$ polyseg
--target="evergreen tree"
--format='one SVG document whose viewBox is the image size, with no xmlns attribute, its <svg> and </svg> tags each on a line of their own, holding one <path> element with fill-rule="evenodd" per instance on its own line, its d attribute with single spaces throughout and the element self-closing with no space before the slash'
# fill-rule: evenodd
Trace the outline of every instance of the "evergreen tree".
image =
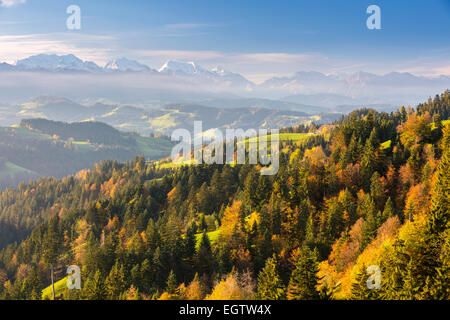
<svg viewBox="0 0 450 320">
<path fill-rule="evenodd" d="M 208 275 L 212 275 L 215 271 L 216 263 L 214 255 L 213 255 L 209 238 L 206 233 L 203 233 L 199 247 L 196 256 L 196 269 L 199 274 L 204 275 L 204 274 Z"/>
<path fill-rule="evenodd" d="M 261 271 L 258 276 L 257 295 L 259 299 L 264 300 L 280 300 L 285 298 L 285 288 L 279 275 L 276 268 L 277 261 L 275 255 L 271 258 L 267 259 L 265 267 Z"/>
<path fill-rule="evenodd" d="M 370 140 L 367 140 L 366 144 L 364 148 L 361 160 L 361 176 L 365 190 L 367 192 L 370 188 L 370 181 L 372 176 L 375 171 L 377 165 L 376 164 L 375 153 L 375 149 Z"/>
<path fill-rule="evenodd" d="M 102 278 L 99 270 L 97 270 L 94 275 L 94 276 L 87 279 L 85 283 L 84 291 L 84 295 L 85 299 L 90 300 L 103 300 L 107 298 L 107 292 L 105 286 L 104 281 Z"/>
<path fill-rule="evenodd" d="M 294 271 L 292 273 L 287 291 L 287 299 L 292 300 L 314 300 L 319 298 L 319 293 L 316 288 L 318 284 L 319 279 L 317 275 L 318 271 L 318 255 L 317 250 L 311 251 L 306 245 L 302 250 L 300 255 L 296 263 Z"/>
<path fill-rule="evenodd" d="M 359 269 L 356 276 L 351 288 L 351 300 L 373 300 L 378 299 L 380 293 L 378 289 L 369 289 L 367 281 L 369 277 L 367 273 L 367 269 L 366 265 L 362 265 Z"/>
<path fill-rule="evenodd" d="M 310 213 L 310 214 L 307 221 L 305 235 L 305 244 L 309 246 L 311 246 L 314 244 L 315 240 L 315 230 L 313 213 Z"/>
<path fill-rule="evenodd" d="M 124 293 L 126 289 L 125 274 L 124 275 L 123 265 L 119 266 L 118 262 L 116 262 L 105 281 L 106 289 L 109 298 L 114 300 L 119 299 L 120 295 Z"/>
<path fill-rule="evenodd" d="M 380 225 L 381 212 L 377 215 L 375 205 L 373 201 L 369 195 L 367 195 L 363 201 L 361 210 L 363 211 L 364 217 L 364 221 L 362 227 L 362 242 L 360 250 L 362 251 L 377 235 L 377 230 Z"/>
<path fill-rule="evenodd" d="M 395 214 L 395 212 L 392 200 L 391 201 L 391 197 L 389 197 L 385 204 L 384 209 L 382 215 L 383 219 L 386 220 L 389 218 L 394 216 Z"/>
<path fill-rule="evenodd" d="M 177 288 L 178 286 L 176 278 L 175 273 L 171 270 L 167 280 L 167 286 L 166 290 L 168 294 L 173 295 L 177 294 Z"/>
<path fill-rule="evenodd" d="M 196 249 L 196 242 L 197 244 L 196 237 L 196 227 L 195 223 L 192 223 L 190 227 L 188 229 L 186 233 L 185 241 L 184 242 L 184 254 L 185 258 L 190 259 L 195 255 Z"/>
<path fill-rule="evenodd" d="M 429 230 L 432 234 L 437 234 L 448 228 L 448 224 L 450 220 L 450 147 L 450 125 L 447 125 L 444 131 L 444 135 L 442 144 L 443 146 L 443 154 L 438 170 L 438 177 L 435 185 L 433 191 L 431 213 L 430 222 L 428 226 Z"/>
<path fill-rule="evenodd" d="M 374 173 L 371 178 L 370 191 L 370 193 L 374 201 L 376 209 L 378 210 L 382 210 L 385 200 L 385 193 L 383 189 L 383 187 L 380 181 L 380 175 L 378 172 L 374 172 Z"/>
<path fill-rule="evenodd" d="M 257 190 L 259 183 L 258 175 L 256 171 L 255 170 L 251 170 L 248 174 L 245 180 L 244 187 L 244 193 L 245 205 L 248 206 L 250 211 L 252 211 L 256 209 L 259 205 L 259 195 L 257 194 Z"/>
</svg>

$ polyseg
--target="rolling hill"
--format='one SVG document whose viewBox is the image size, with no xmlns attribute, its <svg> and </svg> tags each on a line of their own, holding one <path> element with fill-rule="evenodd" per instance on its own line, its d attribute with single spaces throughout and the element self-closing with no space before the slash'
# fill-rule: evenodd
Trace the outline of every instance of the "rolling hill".
<svg viewBox="0 0 450 320">
<path fill-rule="evenodd" d="M 42 176 L 48 176 L 61 177 L 75 173 L 82 169 L 89 168 L 96 162 L 108 159 L 122 161 L 129 160 L 141 154 L 148 160 L 155 160 L 169 156 L 173 143 L 165 137 L 145 137 L 134 134 L 122 132 L 104 123 L 90 122 L 74 123 L 70 124 L 42 119 L 22 120 L 20 125 L 9 127 L 0 127 L 0 183 L 0 187 L 15 186 L 21 181 L 25 181 Z"/>
<path fill-rule="evenodd" d="M 180 103 L 155 106 L 145 105 L 112 105 L 101 103 L 96 103 L 92 105 L 84 105 L 64 98 L 41 96 L 31 101 L 17 105 L 0 105 L 0 126 L 9 126 L 19 123 L 22 119 L 41 118 L 55 121 L 74 122 L 102 122 L 122 131 L 132 131 L 144 135 L 155 133 L 170 135 L 174 129 L 179 128 L 192 129 L 194 121 L 202 121 L 204 130 L 215 128 L 223 129 L 228 128 L 269 128 L 273 129 L 287 127 L 309 122 L 323 123 L 335 120 L 342 115 L 337 112 L 329 112 L 329 109 L 302 104 L 263 99 L 216 99 L 204 100 L 198 103 Z"/>
</svg>

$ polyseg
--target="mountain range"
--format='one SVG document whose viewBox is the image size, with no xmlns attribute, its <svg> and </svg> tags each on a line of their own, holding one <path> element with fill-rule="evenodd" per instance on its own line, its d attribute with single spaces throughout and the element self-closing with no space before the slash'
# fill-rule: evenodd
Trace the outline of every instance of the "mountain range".
<svg viewBox="0 0 450 320">
<path fill-rule="evenodd" d="M 200 66 L 194 62 L 168 61 L 160 67 L 155 69 L 136 61 L 123 58 L 109 61 L 105 66 L 100 66 L 91 61 L 84 61 L 73 55 L 55 55 L 39 54 L 18 61 L 14 64 L 0 63 L 0 71 L 7 72 L 37 72 L 71 74 L 76 73 L 99 74 L 133 73 L 164 77 L 151 80 L 155 82 L 163 82 L 173 78 L 181 79 L 193 85 L 205 85 L 210 86 L 202 91 L 218 92 L 232 88 L 234 93 L 255 97 L 280 99 L 286 96 L 299 95 L 312 95 L 327 94 L 340 95 L 346 98 L 362 100 L 366 103 L 389 103 L 397 104 L 406 99 L 423 99 L 432 92 L 446 89 L 450 87 L 450 76 L 444 75 L 432 78 L 414 75 L 406 72 L 393 72 L 381 75 L 359 71 L 355 73 L 326 74 L 314 71 L 300 71 L 288 77 L 274 77 L 260 84 L 255 84 L 240 74 L 228 71 L 219 66 L 209 70 Z M 315 101 L 301 101 L 301 103 L 323 106 Z M 175 84 L 169 80 L 169 89 L 181 91 L 174 88 Z M 298 99 L 294 102 L 299 103 Z"/>
</svg>

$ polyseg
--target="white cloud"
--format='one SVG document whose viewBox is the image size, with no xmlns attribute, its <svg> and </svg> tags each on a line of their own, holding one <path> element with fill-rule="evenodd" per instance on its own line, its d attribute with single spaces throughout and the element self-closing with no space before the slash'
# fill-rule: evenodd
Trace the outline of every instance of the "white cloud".
<svg viewBox="0 0 450 320">
<path fill-rule="evenodd" d="M 26 58 L 32 55 L 41 54 L 73 54 L 84 60 L 94 61 L 100 64 L 106 63 L 113 52 L 115 37 L 91 35 L 76 33 L 54 33 L 52 34 L 7 35 L 0 35 L 0 46 L 1 50 L 0 57 L 1 62 L 13 63 L 18 60 Z"/>
<path fill-rule="evenodd" d="M 26 0 L 0 0 L 0 6 L 3 7 L 12 7 L 17 5 L 26 3 Z"/>
<path fill-rule="evenodd" d="M 84 60 L 93 61 L 99 65 L 103 65 L 112 58 L 126 57 L 144 63 L 153 68 L 157 69 L 168 60 L 193 61 L 206 68 L 212 68 L 219 65 L 230 71 L 242 74 L 250 80 L 259 83 L 274 76 L 289 76 L 298 71 L 318 71 L 324 73 L 351 73 L 359 70 L 380 74 L 396 71 L 407 71 L 417 75 L 434 76 L 441 74 L 450 75 L 450 61 L 448 57 L 449 49 L 438 52 L 431 52 L 430 56 L 426 56 L 408 60 L 407 59 L 383 61 L 364 58 L 329 56 L 319 52 L 288 53 L 278 52 L 255 52 L 251 53 L 229 52 L 224 52 L 212 50 L 166 50 L 144 49 L 125 49 L 120 44 L 120 35 L 110 36 L 68 32 L 62 33 L 15 35 L 0 35 L 0 62 L 13 63 L 17 60 L 41 53 L 50 54 L 73 54 Z"/>
</svg>

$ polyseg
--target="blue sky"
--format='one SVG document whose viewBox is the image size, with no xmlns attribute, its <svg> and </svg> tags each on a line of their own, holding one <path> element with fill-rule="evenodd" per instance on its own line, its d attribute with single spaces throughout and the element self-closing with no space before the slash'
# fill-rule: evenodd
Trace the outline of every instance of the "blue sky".
<svg viewBox="0 0 450 320">
<path fill-rule="evenodd" d="M 219 64 L 232 71 L 239 72 L 258 82 L 274 75 L 287 75 L 300 70 L 314 70 L 324 72 L 352 72 L 360 70 L 378 73 L 394 71 L 406 71 L 423 75 L 450 74 L 450 0 L 407 1 L 403 0 L 373 1 L 357 0 L 291 0 L 266 1 L 262 0 L 170 0 L 166 1 L 46 0 L 0 0 L 0 61 L 12 62 L 35 53 L 73 53 L 82 58 L 104 64 L 111 58 L 126 57 L 138 60 L 156 69 L 168 59 L 194 61 L 206 67 L 212 67 Z M 81 8 L 82 30 L 72 31 L 66 29 L 66 8 L 74 3 Z M 366 26 L 367 15 L 366 10 L 371 3 L 381 7 L 381 30 L 368 30 Z"/>
</svg>

